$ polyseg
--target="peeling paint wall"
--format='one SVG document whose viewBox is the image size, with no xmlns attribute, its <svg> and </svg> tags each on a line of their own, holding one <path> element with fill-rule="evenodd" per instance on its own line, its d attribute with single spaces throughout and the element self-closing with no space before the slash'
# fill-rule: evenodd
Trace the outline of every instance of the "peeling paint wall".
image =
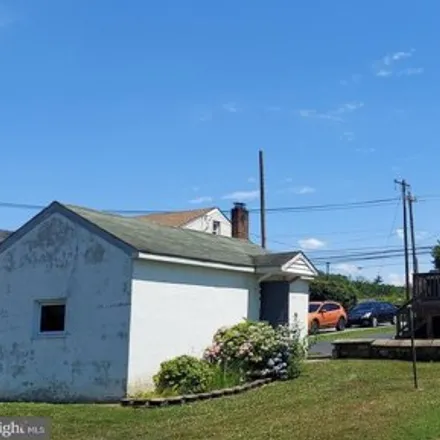
<svg viewBox="0 0 440 440">
<path fill-rule="evenodd" d="M 222 326 L 235 324 L 245 318 L 259 320 L 259 290 L 255 275 L 251 274 L 158 262 L 135 260 L 133 276 L 129 363 L 129 391 L 134 392 L 142 388 L 149 388 L 152 384 L 152 376 L 157 373 L 161 362 L 175 356 L 186 354 L 200 356 L 205 348 L 211 343 L 214 333 Z"/>
<path fill-rule="evenodd" d="M 0 400 L 69 401 L 95 400 L 109 401 L 125 396 L 127 379 L 132 259 L 119 248 L 59 214 L 52 214 L 3 252 L 0 256 Z M 36 301 L 66 298 L 66 335 L 54 336 L 44 336 L 37 333 L 39 318 L 39 309 Z"/>
</svg>

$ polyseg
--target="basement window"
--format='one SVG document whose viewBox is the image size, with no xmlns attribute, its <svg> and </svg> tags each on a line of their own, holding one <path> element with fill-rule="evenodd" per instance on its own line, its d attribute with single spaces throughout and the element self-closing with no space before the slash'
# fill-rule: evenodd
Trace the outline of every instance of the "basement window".
<svg viewBox="0 0 440 440">
<path fill-rule="evenodd" d="M 54 303 L 40 303 L 39 333 L 59 333 L 65 331 L 65 322 L 66 306 L 64 302 L 58 302 Z"/>
<path fill-rule="evenodd" d="M 220 235 L 221 224 L 220 221 L 213 221 L 213 234 L 216 235 Z"/>
</svg>

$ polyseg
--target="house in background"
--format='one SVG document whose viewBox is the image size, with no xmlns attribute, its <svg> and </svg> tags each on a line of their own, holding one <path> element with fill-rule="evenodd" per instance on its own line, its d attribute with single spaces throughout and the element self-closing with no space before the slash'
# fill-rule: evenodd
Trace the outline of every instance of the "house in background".
<svg viewBox="0 0 440 440">
<path fill-rule="evenodd" d="M 306 335 L 308 306 L 308 283 L 318 273 L 302 252 L 271 253 L 247 240 L 248 213 L 244 205 L 236 204 L 232 211 L 232 232 L 241 238 L 218 236 L 197 231 L 160 225 L 156 223 L 53 202 L 0 244 L 0 386 L 2 400 L 49 401 L 116 401 L 138 388 L 148 386 L 162 361 L 181 354 L 201 355 L 218 327 L 233 325 L 245 318 L 266 320 L 273 324 L 298 323 Z"/>
<path fill-rule="evenodd" d="M 232 235 L 231 221 L 223 214 L 219 208 L 213 207 L 202 209 L 157 213 L 136 217 L 138 218 L 154 222 L 161 225 L 177 227 L 204 232 L 216 235 L 231 237 Z"/>
</svg>

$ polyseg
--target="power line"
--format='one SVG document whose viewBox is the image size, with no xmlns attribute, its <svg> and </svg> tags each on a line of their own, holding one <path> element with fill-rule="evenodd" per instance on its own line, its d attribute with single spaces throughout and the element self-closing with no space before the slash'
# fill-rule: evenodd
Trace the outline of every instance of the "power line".
<svg viewBox="0 0 440 440">
<path fill-rule="evenodd" d="M 387 246 L 391 237 L 393 234 L 394 233 L 397 220 L 398 212 L 401 200 L 399 199 L 397 203 L 396 202 L 396 206 L 392 222 L 391 227 L 386 239 L 385 246 Z M 380 276 L 382 268 L 380 266 L 377 273 L 377 276 Z"/>
<path fill-rule="evenodd" d="M 273 208 L 267 208 L 266 212 L 270 213 L 289 212 L 301 212 L 334 210 L 347 209 L 353 209 L 369 207 L 373 207 L 386 206 L 395 202 L 398 198 L 388 198 L 386 199 L 375 199 L 356 202 L 333 203 L 329 204 L 315 205 L 289 206 Z M 102 209 L 103 212 L 111 212 L 113 213 L 138 215 L 153 213 L 165 213 L 175 212 L 175 210 L 153 210 L 139 209 L 135 210 L 117 209 Z M 0 208 L 23 209 L 34 210 L 43 209 L 48 205 L 18 203 L 12 202 L 0 202 Z M 251 213 L 257 213 L 262 210 L 259 208 L 251 208 L 247 210 Z M 224 212 L 230 212 L 227 210 L 221 210 Z"/>
<path fill-rule="evenodd" d="M 356 260 L 376 258 L 394 258 L 404 256 L 404 249 L 397 250 L 391 249 L 387 250 L 381 250 L 370 252 L 365 252 L 349 253 L 342 255 L 320 256 L 322 257 L 309 256 L 314 261 L 319 261 L 340 260 L 347 261 L 351 260 L 355 261 Z M 421 246 L 416 249 L 421 253 L 428 253 L 432 251 L 433 246 Z"/>
<path fill-rule="evenodd" d="M 366 252 L 371 253 L 371 252 L 394 251 L 398 251 L 402 250 L 400 245 L 396 245 L 388 246 L 365 246 L 349 248 L 342 248 L 319 250 L 309 250 L 307 251 L 309 254 L 318 252 L 323 254 L 322 257 L 327 258 L 324 253 L 339 252 Z M 424 247 L 431 247 L 429 244 Z M 316 257 L 316 255 L 313 256 Z"/>
<path fill-rule="evenodd" d="M 267 213 L 284 213 L 317 212 L 337 210 L 348 210 L 362 208 L 389 206 L 394 204 L 399 198 L 393 197 L 394 198 L 375 199 L 356 202 L 350 202 L 336 203 L 317 205 L 287 206 L 284 207 L 270 208 L 265 209 Z M 165 214 L 175 212 L 177 210 L 160 210 L 156 209 L 152 210 L 140 209 L 135 210 L 117 209 L 100 209 L 104 212 L 131 215 L 137 215 L 157 213 Z M 11 202 L 0 202 L 0 208 L 38 210 L 44 209 L 47 205 L 17 203 Z M 440 195 L 431 195 L 427 196 L 420 196 L 417 202 L 424 202 L 430 199 L 435 199 L 440 198 Z M 251 213 L 259 213 L 261 208 L 251 208 L 247 210 Z M 229 209 L 219 209 L 225 213 L 229 213 Z"/>
<path fill-rule="evenodd" d="M 400 253 L 402 254 L 396 255 L 397 254 L 391 255 L 383 254 L 379 255 L 363 256 L 344 258 L 340 258 L 333 260 L 321 260 L 317 261 L 313 258 L 310 260 L 317 264 L 322 264 L 329 261 L 333 264 L 346 263 L 365 261 L 376 260 L 396 259 L 397 258 L 401 259 L 404 257 L 404 253 Z M 418 255 L 430 255 L 431 251 L 420 251 Z"/>
</svg>

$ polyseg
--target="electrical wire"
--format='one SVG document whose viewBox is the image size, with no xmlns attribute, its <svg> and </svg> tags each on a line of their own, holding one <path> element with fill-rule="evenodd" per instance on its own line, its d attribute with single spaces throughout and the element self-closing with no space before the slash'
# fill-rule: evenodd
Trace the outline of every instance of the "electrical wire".
<svg viewBox="0 0 440 440">
<path fill-rule="evenodd" d="M 401 199 L 399 198 L 398 202 L 397 202 L 390 230 L 385 242 L 385 246 L 387 246 L 391 237 L 394 233 L 397 221 L 398 211 L 401 204 Z M 377 273 L 377 277 L 380 277 L 383 267 L 379 267 Z"/>
<path fill-rule="evenodd" d="M 317 205 L 289 206 L 273 208 L 267 208 L 266 213 L 287 213 L 321 211 L 341 210 L 388 206 L 396 202 L 397 198 L 391 198 L 366 200 L 358 202 L 354 202 L 336 203 Z M 114 209 L 102 209 L 103 212 L 107 212 L 130 215 L 137 215 L 157 213 L 158 214 L 166 214 L 176 211 L 162 210 L 136 210 Z M 36 204 L 28 204 L 8 202 L 0 202 L 0 208 L 19 209 L 36 210 L 43 209 L 47 206 Z M 257 208 L 248 209 L 249 213 L 259 213 L 261 210 Z M 220 210 L 225 213 L 229 211 L 220 209 Z"/>
</svg>

